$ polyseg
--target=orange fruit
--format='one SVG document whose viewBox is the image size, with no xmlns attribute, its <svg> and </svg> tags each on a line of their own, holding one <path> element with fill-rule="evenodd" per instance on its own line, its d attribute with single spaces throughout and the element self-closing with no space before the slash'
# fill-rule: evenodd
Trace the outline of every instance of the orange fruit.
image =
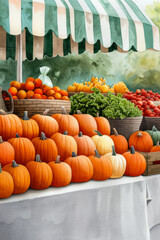
<svg viewBox="0 0 160 240">
<path fill-rule="evenodd" d="M 5 100 L 10 100 L 10 98 L 8 97 L 6 97 Z"/>
<path fill-rule="evenodd" d="M 47 91 L 47 96 L 53 96 L 55 93 L 55 91 L 51 89 L 52 90 Z"/>
<path fill-rule="evenodd" d="M 68 96 L 62 96 L 61 100 L 65 100 L 69 101 L 69 100 Z"/>
<path fill-rule="evenodd" d="M 54 97 L 50 96 L 46 99 L 54 100 Z"/>
<path fill-rule="evenodd" d="M 43 84 L 40 88 L 43 90 L 46 86 L 47 88 L 47 85 Z"/>
<path fill-rule="evenodd" d="M 42 85 L 42 80 L 37 78 L 37 79 L 34 80 L 34 83 L 36 88 L 40 88 Z"/>
<path fill-rule="evenodd" d="M 52 89 L 56 92 L 59 92 L 61 90 L 58 86 L 54 86 Z"/>
<path fill-rule="evenodd" d="M 15 87 L 18 91 L 20 89 L 21 85 L 21 83 L 17 81 L 12 81 L 10 84 L 11 87 Z"/>
<path fill-rule="evenodd" d="M 15 100 L 17 100 L 19 98 L 16 96 L 11 97 Z"/>
<path fill-rule="evenodd" d="M 56 92 L 53 96 L 54 96 L 55 99 L 61 99 L 61 94 Z"/>
<path fill-rule="evenodd" d="M 26 97 L 27 99 L 31 99 L 33 97 L 34 93 L 34 92 L 30 90 L 30 91 L 27 92 Z"/>
<path fill-rule="evenodd" d="M 20 90 L 25 90 L 25 83 L 21 83 Z"/>
<path fill-rule="evenodd" d="M 26 79 L 26 83 L 29 82 L 34 82 L 35 79 L 32 77 L 30 77 Z"/>
<path fill-rule="evenodd" d="M 12 96 L 16 96 L 17 92 L 17 89 L 15 87 L 11 87 L 7 90 L 10 92 Z"/>
<path fill-rule="evenodd" d="M 65 90 L 60 90 L 59 93 L 63 96 L 68 96 L 68 92 Z"/>
<path fill-rule="evenodd" d="M 19 90 L 17 93 L 18 100 L 19 99 L 25 99 L 26 97 L 26 92 L 23 90 Z"/>
<path fill-rule="evenodd" d="M 45 95 L 46 95 L 48 91 L 52 89 L 53 88 L 46 86 L 48 87 L 44 87 L 43 92 Z"/>
<path fill-rule="evenodd" d="M 42 89 L 38 88 L 34 90 L 34 93 L 37 94 L 43 95 L 43 93 Z"/>
<path fill-rule="evenodd" d="M 42 99 L 47 99 L 47 96 L 46 95 L 42 95 Z"/>
<path fill-rule="evenodd" d="M 33 97 L 33 99 L 42 99 L 42 96 L 39 94 L 34 94 Z"/>
<path fill-rule="evenodd" d="M 35 87 L 33 82 L 28 81 L 25 85 L 25 88 L 28 92 L 30 90 L 34 90 Z"/>
</svg>

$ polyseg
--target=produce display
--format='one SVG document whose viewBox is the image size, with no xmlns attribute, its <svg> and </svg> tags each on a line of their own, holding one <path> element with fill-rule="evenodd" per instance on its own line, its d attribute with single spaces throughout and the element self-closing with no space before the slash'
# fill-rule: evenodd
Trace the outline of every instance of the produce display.
<svg viewBox="0 0 160 240">
<path fill-rule="evenodd" d="M 69 100 L 68 96 L 68 92 L 65 90 L 61 90 L 59 87 L 55 86 L 52 88 L 42 83 L 42 80 L 37 78 L 38 79 L 35 79 L 31 77 L 28 77 L 25 83 L 20 83 L 16 81 L 14 81 L 10 82 L 10 87 L 8 90 L 11 94 L 14 100 L 15 99 L 48 99 L 55 100 L 53 99 L 60 100 Z M 8 95 L 7 97 L 5 93 L 3 96 L 5 100 L 9 100 Z"/>
</svg>

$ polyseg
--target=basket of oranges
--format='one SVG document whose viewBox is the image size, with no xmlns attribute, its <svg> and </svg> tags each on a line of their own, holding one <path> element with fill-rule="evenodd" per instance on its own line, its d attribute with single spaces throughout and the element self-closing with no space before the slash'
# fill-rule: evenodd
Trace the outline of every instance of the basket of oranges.
<svg viewBox="0 0 160 240">
<path fill-rule="evenodd" d="M 10 84 L 10 88 L 8 90 L 11 94 L 13 98 L 14 102 L 14 113 L 20 117 L 23 117 L 24 113 L 24 111 L 28 111 L 28 113 L 29 117 L 34 116 L 33 115 L 38 113 L 39 114 L 43 113 L 46 109 L 50 109 L 49 114 L 50 115 L 57 113 L 61 113 L 61 106 L 65 107 L 68 114 L 70 112 L 71 104 L 68 97 L 68 92 L 65 90 L 61 90 L 59 87 L 55 86 L 52 88 L 46 85 L 42 84 L 42 81 L 39 79 L 35 79 L 31 77 L 29 77 L 26 81 L 25 83 L 20 83 L 16 81 L 12 81 Z M 7 107 L 11 106 L 10 105 L 10 101 L 7 95 L 4 94 L 3 97 L 5 101 Z"/>
</svg>

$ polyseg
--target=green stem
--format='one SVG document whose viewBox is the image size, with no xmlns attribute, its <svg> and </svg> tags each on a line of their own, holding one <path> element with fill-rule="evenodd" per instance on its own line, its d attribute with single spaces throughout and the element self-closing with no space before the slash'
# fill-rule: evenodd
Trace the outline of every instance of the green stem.
<svg viewBox="0 0 160 240">
<path fill-rule="evenodd" d="M 47 139 L 45 133 L 43 132 L 41 132 L 41 138 L 39 139 L 44 140 L 46 140 Z"/>
<path fill-rule="evenodd" d="M 154 125 L 152 128 L 152 132 L 153 131 L 157 132 L 157 129 Z"/>
<path fill-rule="evenodd" d="M 1 135 L 0 138 L 0 144 L 3 143 L 3 140 Z"/>
<path fill-rule="evenodd" d="M 98 152 L 99 151 L 95 150 L 95 154 L 97 155 L 94 155 L 98 158 L 100 158 L 101 157 Z"/>
<path fill-rule="evenodd" d="M 16 133 L 16 138 L 20 138 L 18 133 Z"/>
<path fill-rule="evenodd" d="M 23 120 L 30 120 L 28 116 L 28 111 L 24 111 L 24 115 Z"/>
<path fill-rule="evenodd" d="M 39 154 L 37 154 L 35 160 L 36 162 L 40 162 L 41 163 L 42 162 Z"/>
<path fill-rule="evenodd" d="M 80 131 L 78 136 L 81 137 L 83 137 L 83 135 L 81 131 Z"/>
<path fill-rule="evenodd" d="M 2 169 L 1 164 L 0 162 L 0 173 L 2 173 Z"/>
<path fill-rule="evenodd" d="M 12 167 L 14 167 L 14 168 L 19 166 L 14 159 L 12 162 Z"/>
<path fill-rule="evenodd" d="M 99 118 L 99 112 L 97 112 L 96 117 Z"/>
<path fill-rule="evenodd" d="M 66 110 L 64 106 L 61 106 L 62 112 L 63 115 L 67 115 L 67 114 Z"/>
<path fill-rule="evenodd" d="M 60 159 L 60 155 L 58 155 L 56 159 L 55 163 L 61 163 Z"/>
<path fill-rule="evenodd" d="M 77 110 L 77 114 L 84 114 L 79 110 Z"/>
<path fill-rule="evenodd" d="M 116 153 L 114 145 L 112 145 L 112 156 L 116 156 Z"/>
<path fill-rule="evenodd" d="M 131 154 L 135 154 L 135 150 L 133 146 L 131 146 Z"/>
<path fill-rule="evenodd" d="M 159 144 L 159 140 L 156 145 L 158 148 L 160 145 Z"/>
<path fill-rule="evenodd" d="M 69 134 L 68 133 L 68 131 L 66 131 L 62 134 L 65 135 Z"/>
<path fill-rule="evenodd" d="M 95 130 L 93 131 L 96 132 L 98 136 L 103 136 L 99 131 Z"/>
<path fill-rule="evenodd" d="M 72 152 L 72 157 L 77 157 L 77 156 L 75 152 Z"/>
</svg>

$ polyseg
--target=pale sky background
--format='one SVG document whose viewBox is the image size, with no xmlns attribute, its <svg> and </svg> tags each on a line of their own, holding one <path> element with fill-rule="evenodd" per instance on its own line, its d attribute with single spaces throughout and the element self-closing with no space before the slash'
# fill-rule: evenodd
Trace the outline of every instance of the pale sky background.
<svg viewBox="0 0 160 240">
<path fill-rule="evenodd" d="M 139 2 L 145 9 L 145 6 L 150 4 L 154 2 L 155 1 L 156 1 L 156 0 L 138 0 L 136 1 Z M 160 0 L 157 0 L 159 2 L 160 2 Z"/>
</svg>

